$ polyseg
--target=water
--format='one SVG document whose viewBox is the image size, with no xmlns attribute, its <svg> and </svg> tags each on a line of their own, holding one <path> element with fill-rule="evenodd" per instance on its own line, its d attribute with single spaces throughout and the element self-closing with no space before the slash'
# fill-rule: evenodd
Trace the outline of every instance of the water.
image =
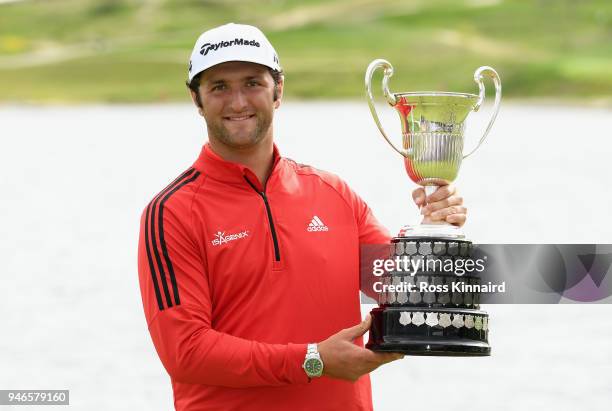
<svg viewBox="0 0 612 411">
<path fill-rule="evenodd" d="M 70 389 L 73 410 L 172 410 L 172 394 L 169 380 L 150 341 L 142 312 L 136 269 L 136 254 L 140 213 L 152 196 L 194 161 L 205 138 L 201 119 L 190 105 L 157 106 L 0 107 L 0 193 L 2 278 L 0 358 L 0 389 Z M 612 226 L 606 219 L 612 204 L 609 169 L 611 116 L 610 110 L 516 105 L 504 105 L 489 139 L 478 152 L 463 163 L 457 182 L 470 213 L 465 230 L 474 241 L 496 243 L 612 243 Z M 612 365 L 612 307 L 606 305 L 515 306 L 485 306 L 491 317 L 492 357 L 476 359 L 454 358 L 409 358 L 383 367 L 372 374 L 376 410 L 431 409 L 505 410 L 546 408 L 604 410 L 610 406 Z M 364 103 L 285 103 L 277 114 L 275 135 L 283 155 L 340 174 L 368 203 L 393 233 L 406 223 L 417 223 L 417 211 L 409 196 L 414 186 L 406 175 L 401 159 L 381 139 Z M 380 106 L 381 119 L 391 134 L 398 136 L 400 123 L 390 108 Z M 486 114 L 477 113 L 468 132 L 468 147 L 476 143 L 477 128 L 486 125 Z"/>
</svg>

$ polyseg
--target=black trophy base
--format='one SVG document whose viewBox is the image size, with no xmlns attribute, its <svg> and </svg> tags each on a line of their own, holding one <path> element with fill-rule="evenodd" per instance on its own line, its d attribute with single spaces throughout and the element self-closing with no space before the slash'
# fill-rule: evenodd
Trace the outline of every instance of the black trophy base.
<svg viewBox="0 0 612 411">
<path fill-rule="evenodd" d="M 463 325 L 459 327 L 444 324 L 429 325 L 420 321 L 427 315 L 435 316 L 441 319 L 440 315 L 461 316 L 462 320 L 469 317 L 473 320 L 478 317 L 483 318 L 488 315 L 482 311 L 475 310 L 439 309 L 425 309 L 398 307 L 379 307 L 371 310 L 372 322 L 369 338 L 366 348 L 374 351 L 385 352 L 394 352 L 418 356 L 490 356 L 491 348 L 487 340 L 488 331 L 471 326 Z M 404 318 L 411 318 L 409 322 Z"/>
</svg>

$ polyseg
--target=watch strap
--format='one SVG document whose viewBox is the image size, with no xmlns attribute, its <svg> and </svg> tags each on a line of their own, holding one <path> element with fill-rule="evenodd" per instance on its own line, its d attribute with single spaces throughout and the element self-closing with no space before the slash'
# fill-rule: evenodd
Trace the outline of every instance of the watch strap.
<svg viewBox="0 0 612 411">
<path fill-rule="evenodd" d="M 311 343 L 307 345 L 307 355 L 310 354 L 314 354 L 318 355 L 318 347 L 316 343 Z"/>
</svg>

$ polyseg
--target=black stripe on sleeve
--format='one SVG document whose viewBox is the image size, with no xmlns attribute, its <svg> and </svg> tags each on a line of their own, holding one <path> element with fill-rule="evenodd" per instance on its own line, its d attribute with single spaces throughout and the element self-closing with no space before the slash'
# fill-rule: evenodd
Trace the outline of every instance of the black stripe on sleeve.
<svg viewBox="0 0 612 411">
<path fill-rule="evenodd" d="M 164 306 L 157 278 L 157 272 L 155 268 L 155 263 L 152 256 L 151 247 L 149 243 L 149 238 L 151 238 L 153 250 L 156 258 L 158 270 L 162 283 L 164 289 L 164 293 L 168 302 L 168 307 L 172 306 L 163 268 L 159 254 L 157 250 L 155 234 L 155 222 L 154 224 L 155 211 L 157 203 L 162 196 L 174 187 L 181 181 L 190 175 L 195 169 L 190 168 L 171 183 L 163 190 L 149 203 L 145 220 L 145 239 L 147 256 L 156 296 L 159 309 L 163 310 Z"/>
<path fill-rule="evenodd" d="M 163 301 L 160 292 L 159 286 L 151 254 L 149 243 L 149 214 L 151 206 L 151 202 L 147 207 L 145 222 L 145 240 L 147 256 L 151 275 L 159 310 L 164 310 Z"/>
<path fill-rule="evenodd" d="M 201 172 L 196 172 L 195 174 L 175 187 L 161 200 L 159 208 L 159 214 L 158 218 L 159 222 L 159 231 L 160 243 L 164 257 L 169 273 L 176 305 L 180 305 L 180 301 L 177 283 L 172 263 L 169 256 L 164 237 L 163 220 L 164 203 L 178 190 L 185 185 L 197 179 Z"/>
</svg>

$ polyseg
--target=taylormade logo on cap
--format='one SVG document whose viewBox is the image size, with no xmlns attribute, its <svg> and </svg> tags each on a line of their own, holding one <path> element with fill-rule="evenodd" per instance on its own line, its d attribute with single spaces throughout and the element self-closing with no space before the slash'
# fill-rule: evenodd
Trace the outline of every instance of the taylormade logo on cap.
<svg viewBox="0 0 612 411">
<path fill-rule="evenodd" d="M 266 66 L 278 71 L 282 70 L 275 50 L 263 33 L 258 28 L 248 25 L 230 23 L 209 30 L 203 33 L 196 42 L 189 61 L 188 80 L 190 81 L 199 73 L 215 65 L 231 61 L 240 61 L 256 63 Z"/>
<path fill-rule="evenodd" d="M 200 53 L 205 56 L 211 50 L 215 51 L 219 49 L 219 48 L 228 47 L 235 45 L 240 45 L 260 47 L 260 43 L 254 40 L 238 39 L 228 41 L 223 41 L 213 44 L 207 43 L 201 46 Z"/>
</svg>

